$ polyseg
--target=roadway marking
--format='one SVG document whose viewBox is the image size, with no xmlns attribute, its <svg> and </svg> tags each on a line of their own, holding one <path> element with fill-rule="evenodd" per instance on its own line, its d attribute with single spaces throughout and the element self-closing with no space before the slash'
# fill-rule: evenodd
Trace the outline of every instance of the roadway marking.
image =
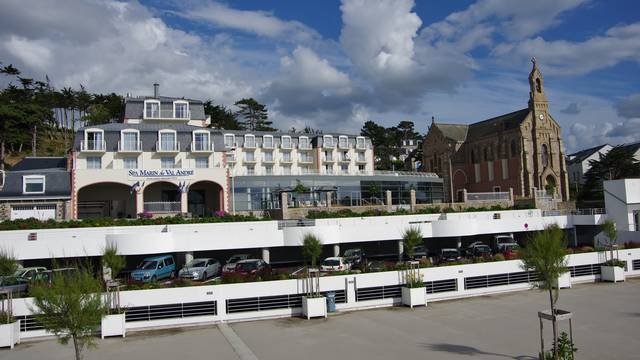
<svg viewBox="0 0 640 360">
<path fill-rule="evenodd" d="M 224 323 L 219 323 L 218 327 L 225 338 L 232 347 L 240 359 L 241 360 L 259 360 L 256 356 L 251 350 L 236 333 L 231 327 Z"/>
</svg>

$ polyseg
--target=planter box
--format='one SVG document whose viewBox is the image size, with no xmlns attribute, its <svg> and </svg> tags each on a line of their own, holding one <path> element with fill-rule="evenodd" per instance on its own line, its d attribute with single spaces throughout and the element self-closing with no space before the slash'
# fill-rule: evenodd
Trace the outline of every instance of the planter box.
<svg viewBox="0 0 640 360">
<path fill-rule="evenodd" d="M 618 282 L 625 282 L 625 276 L 624 269 L 620 267 L 616 266 L 601 266 L 601 281 Z"/>
<path fill-rule="evenodd" d="M 107 315 L 102 318 L 101 325 L 101 336 L 103 339 L 108 336 L 119 336 L 126 337 L 125 316 L 124 312 L 120 314 Z"/>
<path fill-rule="evenodd" d="M 426 291 L 425 287 L 416 288 L 412 288 L 402 287 L 402 304 L 408 306 L 412 308 L 415 306 L 427 306 L 426 297 Z"/>
<path fill-rule="evenodd" d="M 20 320 L 18 320 L 13 323 L 0 325 L 0 347 L 9 347 L 13 349 L 14 345 L 20 343 Z"/>
<path fill-rule="evenodd" d="M 570 288 L 572 287 L 571 280 L 571 275 L 569 271 L 568 271 L 559 276 L 559 277 L 554 285 L 554 287 L 562 289 L 563 288 Z"/>
<path fill-rule="evenodd" d="M 307 298 L 306 296 L 302 296 L 302 309 L 303 315 L 308 319 L 315 317 L 327 317 L 327 312 L 326 297 L 311 298 Z"/>
</svg>

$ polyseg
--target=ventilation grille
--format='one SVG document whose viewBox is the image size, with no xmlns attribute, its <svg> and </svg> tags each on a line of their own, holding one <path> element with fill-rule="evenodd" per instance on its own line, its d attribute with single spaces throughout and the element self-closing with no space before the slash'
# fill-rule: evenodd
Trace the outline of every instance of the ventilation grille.
<svg viewBox="0 0 640 360">
<path fill-rule="evenodd" d="M 181 318 L 200 316 L 213 316 L 217 315 L 217 306 L 216 301 L 208 301 L 206 302 L 201 302 L 183 303 L 156 305 L 149 306 L 131 307 L 126 309 L 126 322 L 158 320 L 160 319 Z"/>
<path fill-rule="evenodd" d="M 600 269 L 601 264 L 588 264 L 586 265 L 581 265 L 569 267 L 570 273 L 571 273 L 571 277 L 575 277 L 595 275 L 600 275 L 601 273 L 601 267 Z"/>
<path fill-rule="evenodd" d="M 634 271 L 640 270 L 640 259 L 634 259 L 636 260 L 632 260 L 632 267 Z"/>
<path fill-rule="evenodd" d="M 356 301 L 376 300 L 388 298 L 400 298 L 402 285 L 393 285 L 389 286 L 382 286 L 376 287 L 358 288 L 356 294 Z M 426 292 L 428 294 L 457 291 L 457 282 L 455 278 L 435 281 L 425 282 Z"/>
<path fill-rule="evenodd" d="M 538 275 L 532 271 L 522 271 L 524 272 L 519 272 L 499 274 L 468 277 L 464 279 L 465 290 L 472 289 L 516 284 L 533 282 L 538 280 Z"/>
<path fill-rule="evenodd" d="M 262 297 L 242 298 L 230 299 L 226 300 L 226 308 L 227 313 L 234 313 L 260 311 L 268 310 L 292 308 L 302 308 L 302 297 L 305 294 L 287 294 L 289 295 L 266 296 Z M 336 296 L 336 303 L 345 303 L 346 301 L 345 290 L 337 290 L 331 292 L 334 292 Z M 321 293 L 326 296 L 327 292 Z"/>
</svg>

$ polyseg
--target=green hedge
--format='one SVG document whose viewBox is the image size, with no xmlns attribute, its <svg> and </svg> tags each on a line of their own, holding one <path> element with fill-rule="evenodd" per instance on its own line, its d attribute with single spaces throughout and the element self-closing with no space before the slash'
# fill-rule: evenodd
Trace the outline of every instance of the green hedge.
<svg viewBox="0 0 640 360">
<path fill-rule="evenodd" d="M 268 218 L 261 218 L 250 215 L 239 215 L 223 214 L 225 215 L 200 218 L 185 218 L 181 216 L 150 218 L 128 219 L 97 218 L 91 219 L 63 221 L 47 220 L 49 221 L 41 221 L 34 218 L 17 220 L 11 220 L 0 222 L 0 231 L 13 230 L 18 230 L 72 228 L 95 227 L 128 226 L 151 225 L 195 224 L 202 223 L 244 222 L 253 221 L 272 220 Z"/>
<path fill-rule="evenodd" d="M 502 207 L 498 205 L 488 207 L 471 207 L 461 210 L 457 210 L 450 208 L 441 208 L 437 206 L 428 208 L 419 209 L 413 212 L 403 209 L 392 212 L 377 209 L 373 210 L 369 210 L 362 212 L 355 212 L 350 209 L 343 209 L 335 212 L 327 211 L 320 211 L 312 210 L 308 212 L 307 219 L 347 218 L 352 217 L 392 216 L 400 215 L 423 214 L 456 213 L 454 212 L 472 212 L 495 211 L 531 209 L 534 207 L 523 207 L 519 206 L 509 207 Z"/>
</svg>

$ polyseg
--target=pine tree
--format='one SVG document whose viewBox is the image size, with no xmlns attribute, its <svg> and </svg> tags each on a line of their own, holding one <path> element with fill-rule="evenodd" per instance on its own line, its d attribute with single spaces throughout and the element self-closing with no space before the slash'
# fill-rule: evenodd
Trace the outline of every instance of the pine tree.
<svg viewBox="0 0 640 360">
<path fill-rule="evenodd" d="M 258 103 L 254 98 L 245 98 L 238 101 L 234 104 L 240 108 L 236 113 L 236 115 L 244 119 L 244 128 L 253 131 L 276 131 L 276 129 L 271 126 L 273 122 L 268 120 L 268 111 L 265 105 Z"/>
</svg>

